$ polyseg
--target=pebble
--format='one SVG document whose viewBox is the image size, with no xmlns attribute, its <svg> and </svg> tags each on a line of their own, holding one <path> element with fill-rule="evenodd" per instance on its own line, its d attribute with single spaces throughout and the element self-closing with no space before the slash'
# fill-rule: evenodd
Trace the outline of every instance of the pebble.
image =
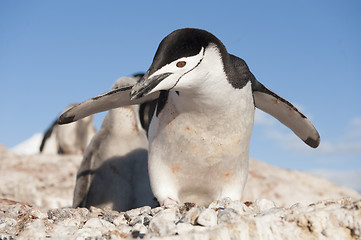
<svg viewBox="0 0 361 240">
<path fill-rule="evenodd" d="M 157 207 L 152 209 L 151 208 L 151 212 L 150 215 L 153 216 L 154 216 L 161 211 L 165 209 L 162 207 Z"/>
<path fill-rule="evenodd" d="M 58 224 L 53 227 L 53 229 L 49 232 L 51 233 L 53 238 L 63 238 L 67 236 L 72 236 L 77 232 L 79 228 L 76 226 L 68 225 L 64 225 Z"/>
<path fill-rule="evenodd" d="M 115 226 L 124 225 L 124 224 L 128 225 L 128 221 L 125 217 L 124 215 L 119 215 L 121 216 L 116 216 L 118 217 L 114 218 L 113 223 Z"/>
<path fill-rule="evenodd" d="M 143 221 L 144 217 L 140 216 L 136 216 L 131 218 L 127 221 L 129 221 L 129 225 L 132 226 L 133 226 L 139 223 L 139 224 L 143 224 Z"/>
<path fill-rule="evenodd" d="M 215 211 L 215 210 L 209 208 L 207 209 L 206 209 L 202 212 L 199 215 L 197 219 L 197 223 L 202 226 L 208 227 L 212 227 L 217 225 L 217 214 Z"/>
<path fill-rule="evenodd" d="M 189 223 L 185 223 L 181 222 L 177 224 L 176 225 L 177 229 L 176 230 L 177 234 L 181 235 L 182 234 L 192 231 L 194 229 L 194 225 L 193 225 Z"/>
<path fill-rule="evenodd" d="M 221 209 L 228 207 L 228 205 L 233 201 L 229 198 L 223 198 L 225 199 L 217 200 L 216 200 L 211 203 L 208 208 L 211 208 L 216 209 L 223 208 Z"/>
<path fill-rule="evenodd" d="M 48 211 L 47 213 L 48 219 L 61 221 L 67 218 L 70 218 L 71 216 L 71 215 L 67 210 L 69 209 L 65 209 L 61 208 L 59 209 L 53 209 Z"/>
<path fill-rule="evenodd" d="M 220 224 L 235 222 L 239 221 L 241 216 L 237 211 L 232 208 L 226 208 L 223 210 L 219 211 L 217 218 L 218 218 L 217 223 Z"/>
<path fill-rule="evenodd" d="M 106 212 L 103 216 L 102 214 L 102 219 L 111 223 L 114 223 L 114 219 L 117 218 L 118 215 L 113 213 L 110 213 Z"/>
<path fill-rule="evenodd" d="M 101 239 L 102 235 L 102 231 L 101 231 L 97 229 L 85 228 L 81 228 L 83 229 L 79 229 L 74 235 L 76 240 L 84 240 L 97 239 L 97 238 Z"/>
<path fill-rule="evenodd" d="M 169 209 L 165 209 L 162 211 L 157 213 L 152 219 L 149 224 L 149 230 L 159 236 L 165 236 L 172 235 L 176 233 L 176 223 L 180 218 L 177 213 L 177 209 L 173 208 Z"/>
<path fill-rule="evenodd" d="M 133 233 L 134 231 L 138 231 L 140 234 L 144 235 L 147 234 L 148 230 L 147 227 L 140 223 L 138 223 L 134 225 L 132 229 Z"/>
<path fill-rule="evenodd" d="M 125 213 L 127 215 L 132 218 L 133 217 L 138 216 L 144 214 L 151 214 L 151 207 L 147 206 L 143 206 L 145 207 L 142 207 L 130 210 Z"/>
<path fill-rule="evenodd" d="M 34 239 L 45 239 L 46 237 L 46 228 L 44 223 L 43 220 L 39 219 L 35 219 L 34 221 L 27 224 L 26 225 L 21 233 L 17 238 L 18 239 L 27 239 L 29 235 L 30 236 Z"/>
<path fill-rule="evenodd" d="M 233 201 L 229 203 L 227 207 L 230 208 L 231 208 L 238 212 L 238 214 L 242 215 L 249 214 L 252 212 L 251 208 L 247 206 L 247 205 L 240 201 Z"/>
<path fill-rule="evenodd" d="M 195 224 L 198 217 L 202 212 L 206 208 L 202 207 L 194 207 L 188 210 L 185 214 L 180 220 L 180 222 L 189 223 L 194 225 Z"/>
<path fill-rule="evenodd" d="M 272 201 L 265 199 L 257 199 L 251 207 L 252 210 L 254 214 L 258 214 L 263 211 L 276 207 L 275 203 Z"/>
</svg>

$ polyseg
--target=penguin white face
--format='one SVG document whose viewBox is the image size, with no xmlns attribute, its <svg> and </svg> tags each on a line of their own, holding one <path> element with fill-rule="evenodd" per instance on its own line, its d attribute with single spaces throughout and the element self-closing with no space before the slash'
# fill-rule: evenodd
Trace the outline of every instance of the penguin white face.
<svg viewBox="0 0 361 240">
<path fill-rule="evenodd" d="M 164 90 L 178 90 L 185 91 L 192 88 L 197 84 L 194 80 L 200 80 L 207 72 L 202 70 L 200 67 L 207 51 L 216 47 L 224 47 L 222 43 L 213 35 L 205 31 L 201 31 L 193 29 L 184 29 L 180 31 L 175 31 L 162 40 L 154 57 L 152 65 L 144 76 L 133 88 L 131 94 L 131 98 L 134 99 L 139 98 L 154 92 Z M 218 54 L 219 59 L 222 57 Z"/>
<path fill-rule="evenodd" d="M 191 88 L 190 84 L 182 80 L 188 79 L 187 76 L 199 66 L 203 59 L 205 51 L 206 50 L 202 47 L 199 53 L 193 56 L 186 57 L 182 57 L 171 62 L 165 65 L 150 75 L 150 70 L 145 74 L 144 78 L 140 80 L 140 81 L 133 90 L 136 91 L 142 89 L 147 90 L 142 94 L 146 95 L 157 91 L 164 90 L 169 90 L 174 88 L 177 90 Z M 155 86 L 152 88 L 150 87 Z"/>
</svg>

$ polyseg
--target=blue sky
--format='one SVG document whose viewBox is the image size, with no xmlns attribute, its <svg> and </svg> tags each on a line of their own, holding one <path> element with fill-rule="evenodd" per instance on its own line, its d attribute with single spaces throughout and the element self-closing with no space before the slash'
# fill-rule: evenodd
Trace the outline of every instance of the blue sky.
<svg viewBox="0 0 361 240">
<path fill-rule="evenodd" d="M 252 1 L 217 1 L 144 1 L 14 1 L 6 0 L 0 2 L 0 78 L 1 84 L 0 105 L 1 109 L 0 128 L 0 143 L 10 148 L 39 132 L 43 132 L 68 104 L 83 101 L 108 90 L 117 78 L 146 70 L 150 65 L 159 42 L 173 30 L 184 27 L 202 28 L 215 34 L 225 45 L 229 52 L 244 59 L 258 80 L 281 96 L 293 103 L 309 117 L 321 134 L 321 146 L 317 149 L 310 149 L 288 129 L 268 115 L 258 112 L 251 143 L 251 156 L 275 165 L 292 169 L 312 171 L 319 169 L 330 171 L 361 171 L 361 1 Z M 96 126 L 100 126 L 104 113 L 96 116 Z M 361 181 L 360 175 L 356 181 Z"/>
</svg>

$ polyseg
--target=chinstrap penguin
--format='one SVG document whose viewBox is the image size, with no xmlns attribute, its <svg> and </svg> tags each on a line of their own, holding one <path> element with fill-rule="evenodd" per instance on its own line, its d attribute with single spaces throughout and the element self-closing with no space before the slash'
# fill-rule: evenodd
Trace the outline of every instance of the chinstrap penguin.
<svg viewBox="0 0 361 240">
<path fill-rule="evenodd" d="M 146 132 L 143 128 L 147 129 L 147 120 L 152 112 L 145 110 L 141 110 L 139 105 L 134 105 L 112 109 L 108 112 L 104 119 L 100 129 L 93 138 L 86 150 L 77 175 L 76 184 L 74 191 L 73 207 L 87 207 L 94 206 L 100 208 L 105 208 L 120 211 L 125 211 L 146 205 L 154 207 L 157 204 L 152 193 L 150 186 L 148 172 L 148 141 L 146 136 Z M 126 86 L 133 86 L 140 77 L 122 77 L 117 80 L 111 89 L 115 89 Z M 151 109 L 152 103 L 142 103 L 142 109 Z M 144 123 L 143 127 L 140 122 Z"/>
<path fill-rule="evenodd" d="M 107 110 L 116 107 L 141 103 L 150 99 L 158 99 L 156 109 L 150 124 L 149 133 L 149 173 L 152 190 L 154 195 L 162 205 L 174 204 L 182 202 L 194 202 L 200 205 L 206 205 L 214 200 L 228 197 L 234 200 L 239 200 L 247 178 L 250 139 L 254 120 L 254 112 L 256 107 L 272 115 L 289 128 L 308 145 L 315 148 L 319 145 L 320 139 L 319 134 L 310 121 L 289 102 L 268 89 L 255 79 L 244 60 L 228 53 L 221 41 L 209 32 L 198 29 L 186 28 L 174 31 L 162 40 L 155 54 L 152 64 L 144 76 L 134 86 L 111 91 L 88 100 L 64 113 L 58 120 L 60 124 L 75 121 L 96 112 Z"/>
<path fill-rule="evenodd" d="M 82 154 L 96 132 L 95 127 L 93 121 L 93 116 L 91 115 L 80 120 L 74 123 L 66 125 L 57 125 L 57 120 L 49 127 L 45 133 L 40 146 L 40 153 L 45 154 Z M 76 104 L 72 104 L 66 108 L 69 109 Z"/>
</svg>

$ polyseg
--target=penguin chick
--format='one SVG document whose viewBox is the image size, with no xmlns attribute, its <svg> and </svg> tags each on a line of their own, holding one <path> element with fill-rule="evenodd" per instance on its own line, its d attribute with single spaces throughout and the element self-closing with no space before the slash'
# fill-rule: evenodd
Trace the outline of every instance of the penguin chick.
<svg viewBox="0 0 361 240">
<path fill-rule="evenodd" d="M 147 153 L 148 143 L 146 135 L 140 123 L 139 110 L 139 105 L 117 108 L 109 111 L 105 117 L 100 130 L 96 134 L 86 150 L 77 175 L 76 185 L 74 190 L 73 207 L 88 207 L 93 206 L 101 208 L 107 208 L 119 211 L 125 211 L 146 205 L 155 206 L 156 202 L 150 188 L 147 161 L 148 158 Z M 116 81 L 112 89 L 116 89 L 124 85 L 135 84 L 139 77 L 123 77 Z M 148 112 L 143 110 L 143 116 L 147 116 Z"/>
<path fill-rule="evenodd" d="M 82 154 L 96 132 L 93 121 L 93 116 L 89 116 L 84 118 L 77 122 L 66 125 L 58 125 L 56 121 L 52 124 L 50 128 L 45 133 L 40 146 L 40 152 L 44 154 Z M 75 105 L 74 103 L 66 108 L 69 109 Z"/>
</svg>

